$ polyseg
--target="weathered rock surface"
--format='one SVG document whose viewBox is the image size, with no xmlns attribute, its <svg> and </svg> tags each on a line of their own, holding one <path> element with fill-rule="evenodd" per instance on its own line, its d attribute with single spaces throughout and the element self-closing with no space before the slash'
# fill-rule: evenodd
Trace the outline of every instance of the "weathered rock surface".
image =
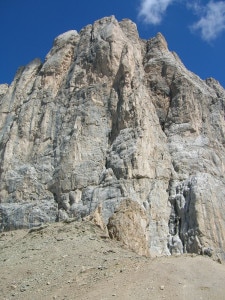
<svg viewBox="0 0 225 300">
<path fill-rule="evenodd" d="M 225 91 L 216 80 L 210 78 L 204 81 L 186 69 L 176 54 L 169 51 L 164 37 L 160 34 L 147 41 L 140 39 L 135 24 L 128 20 L 117 21 L 114 17 L 106 17 L 84 28 L 79 32 L 71 30 L 55 39 L 53 47 L 48 54 L 44 63 L 36 59 L 27 66 L 19 69 L 11 86 L 0 85 L 0 206 L 1 230 L 35 226 L 41 223 L 61 220 L 71 217 L 79 219 L 87 216 L 101 207 L 101 220 L 107 225 L 110 218 L 118 219 L 118 206 L 127 199 L 137 202 L 130 207 L 140 206 L 148 224 L 146 239 L 150 255 L 168 255 L 172 253 L 192 252 L 225 257 L 225 180 L 224 176 L 225 162 L 224 148 L 225 144 Z"/>
<path fill-rule="evenodd" d="M 148 237 L 148 232 L 147 234 L 149 224 L 148 223 L 148 219 L 145 210 L 138 203 L 133 201 L 129 199 L 126 199 L 121 202 L 118 208 L 114 213 L 112 217 L 109 218 L 108 227 L 109 236 L 113 239 L 120 241 L 122 241 L 124 245 L 133 250 L 140 255 L 149 256 Z"/>
</svg>

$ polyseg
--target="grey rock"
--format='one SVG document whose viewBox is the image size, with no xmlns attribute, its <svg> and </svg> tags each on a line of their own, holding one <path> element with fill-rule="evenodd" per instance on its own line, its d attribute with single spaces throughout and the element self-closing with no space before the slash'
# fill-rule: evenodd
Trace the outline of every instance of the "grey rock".
<svg viewBox="0 0 225 300">
<path fill-rule="evenodd" d="M 92 25 L 88 25 L 79 32 L 72 30 L 57 37 L 44 62 L 36 59 L 25 67 L 20 68 L 10 86 L 0 84 L 0 206 L 1 230 L 36 227 L 43 223 L 72 219 L 81 220 L 96 212 L 95 221 L 106 225 L 114 218 L 114 228 L 119 227 L 120 219 L 114 215 L 121 203 L 129 199 L 131 208 L 141 207 L 143 215 L 140 219 L 147 220 L 146 241 L 150 255 L 166 255 L 190 252 L 225 258 L 225 211 L 224 207 L 225 185 L 225 151 L 225 91 L 215 79 L 210 78 L 204 81 L 186 69 L 177 54 L 169 51 L 166 41 L 160 33 L 148 41 L 140 39 L 135 24 L 126 19 L 119 22 L 112 16 L 97 21 Z M 135 216 L 135 210 L 131 214 Z"/>
<path fill-rule="evenodd" d="M 57 218 L 58 213 L 57 205 L 53 199 L 51 200 L 43 200 L 35 201 L 24 203 L 2 203 L 0 207 L 0 216 L 1 220 L 0 231 L 17 229 L 28 228 L 39 226 L 43 223 L 55 222 Z"/>
<path fill-rule="evenodd" d="M 6 93 L 8 89 L 8 84 L 0 84 L 0 103 L 1 101 L 1 100 Z"/>
</svg>

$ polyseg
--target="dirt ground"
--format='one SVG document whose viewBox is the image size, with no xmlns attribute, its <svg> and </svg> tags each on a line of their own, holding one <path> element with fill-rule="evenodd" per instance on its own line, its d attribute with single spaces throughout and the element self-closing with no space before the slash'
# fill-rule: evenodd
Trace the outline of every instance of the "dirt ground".
<svg viewBox="0 0 225 300">
<path fill-rule="evenodd" d="M 120 243 L 108 239 L 100 229 L 88 222 L 72 222 L 70 223 L 57 223 L 42 227 L 35 231 L 19 230 L 0 234 L 0 299 L 27 299 L 31 300 L 54 299 L 104 300 L 117 299 L 145 300 L 156 299 L 189 299 L 193 300 L 198 299 L 210 300 L 225 299 L 225 265 L 214 261 L 208 257 L 189 255 L 154 258 L 141 257 L 133 252 L 123 248 Z"/>
</svg>

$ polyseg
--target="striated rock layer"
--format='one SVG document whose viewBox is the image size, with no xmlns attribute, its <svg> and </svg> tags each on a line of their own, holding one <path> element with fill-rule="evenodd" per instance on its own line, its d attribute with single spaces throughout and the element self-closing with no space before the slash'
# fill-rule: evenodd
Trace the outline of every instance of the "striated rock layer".
<svg viewBox="0 0 225 300">
<path fill-rule="evenodd" d="M 0 212 L 1 230 L 37 226 L 44 222 L 52 222 L 73 217 L 81 219 L 96 211 L 102 213 L 99 217 L 108 227 L 110 235 L 122 240 L 139 253 L 147 255 L 165 255 L 188 252 L 200 253 L 225 258 L 225 120 L 225 91 L 216 80 L 210 78 L 204 81 L 186 69 L 176 54 L 169 51 L 165 39 L 160 33 L 148 41 L 140 39 L 135 24 L 126 19 L 119 22 L 113 17 L 107 17 L 83 28 L 80 32 L 70 31 L 58 36 L 44 63 L 36 59 L 18 71 L 11 85 L 0 85 Z"/>
</svg>

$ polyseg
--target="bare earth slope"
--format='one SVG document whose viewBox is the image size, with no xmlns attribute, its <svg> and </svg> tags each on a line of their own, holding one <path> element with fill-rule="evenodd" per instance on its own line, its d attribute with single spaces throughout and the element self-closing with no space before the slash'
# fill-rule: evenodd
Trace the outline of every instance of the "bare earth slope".
<svg viewBox="0 0 225 300">
<path fill-rule="evenodd" d="M 59 223 L 41 227 L 35 231 L 21 230 L 4 233 L 0 235 L 0 288 L 2 300 L 11 299 L 38 300 L 43 299 L 77 299 L 81 300 L 90 299 L 147 299 L 184 299 L 215 299 L 224 299 L 225 289 L 224 283 L 225 273 L 225 266 L 204 256 L 188 255 L 164 257 L 154 259 L 136 255 L 135 253 L 125 249 L 117 242 L 108 239 L 103 231 L 89 222 L 73 222 L 69 223 Z"/>
</svg>

